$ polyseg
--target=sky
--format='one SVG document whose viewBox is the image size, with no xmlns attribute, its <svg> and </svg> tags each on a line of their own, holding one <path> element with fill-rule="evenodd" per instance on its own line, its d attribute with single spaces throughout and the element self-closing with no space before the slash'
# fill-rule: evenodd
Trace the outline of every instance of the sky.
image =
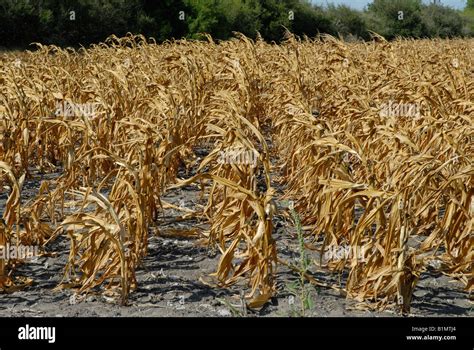
<svg viewBox="0 0 474 350">
<path fill-rule="evenodd" d="M 320 5 L 324 5 L 331 2 L 337 5 L 342 4 L 349 6 L 353 8 L 361 10 L 368 4 L 372 2 L 371 0 L 310 0 L 315 4 Z M 443 5 L 452 7 L 456 9 L 464 9 L 466 2 L 466 0 L 442 0 L 439 2 Z M 431 1 L 429 0 L 423 0 L 423 2 L 428 3 Z"/>
</svg>

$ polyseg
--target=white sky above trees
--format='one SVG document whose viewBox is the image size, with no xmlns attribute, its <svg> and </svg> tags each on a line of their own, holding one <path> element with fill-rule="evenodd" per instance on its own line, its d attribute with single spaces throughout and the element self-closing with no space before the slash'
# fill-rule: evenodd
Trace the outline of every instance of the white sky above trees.
<svg viewBox="0 0 474 350">
<path fill-rule="evenodd" d="M 333 3 L 337 5 L 341 4 L 349 6 L 353 8 L 361 10 L 367 5 L 373 1 L 369 0 L 310 0 L 314 4 L 321 5 L 325 5 L 328 3 Z M 456 9 L 464 9 L 466 4 L 466 0 L 440 0 L 440 3 L 443 5 L 452 7 Z M 432 0 L 423 0 L 424 3 L 430 3 Z"/>
</svg>

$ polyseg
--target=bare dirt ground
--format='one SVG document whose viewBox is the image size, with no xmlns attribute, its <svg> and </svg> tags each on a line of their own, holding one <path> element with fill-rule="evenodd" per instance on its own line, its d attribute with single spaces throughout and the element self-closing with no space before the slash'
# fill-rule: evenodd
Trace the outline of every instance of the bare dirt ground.
<svg viewBox="0 0 474 350">
<path fill-rule="evenodd" d="M 242 305 L 240 296 L 245 286 L 235 286 L 227 289 L 213 288 L 203 283 L 200 279 L 208 280 L 207 276 L 215 271 L 220 256 L 211 254 L 205 246 L 197 244 L 197 238 L 169 236 L 166 232 L 205 226 L 195 219 L 175 220 L 184 213 L 174 209 L 166 209 L 157 226 L 160 230 L 160 235 L 150 232 L 149 253 L 142 265 L 136 272 L 138 287 L 130 296 L 128 305 L 122 306 L 99 293 L 89 294 L 83 298 L 75 298 L 73 289 L 55 289 L 61 281 L 69 249 L 68 237 L 61 237 L 46 248 L 53 256 L 42 256 L 19 267 L 16 274 L 33 278 L 35 284 L 23 290 L 9 295 L 0 295 L 0 315 L 18 317 L 26 316 L 33 317 L 50 316 L 54 317 L 141 316 L 155 316 L 160 317 L 175 316 L 198 317 L 255 316 L 285 317 L 302 315 L 299 296 L 292 296 L 287 286 L 300 277 L 285 266 L 279 266 L 276 277 L 278 292 L 271 302 L 258 311 L 246 310 Z M 474 316 L 473 305 L 469 295 L 462 290 L 462 284 L 444 275 L 428 270 L 421 277 L 414 294 L 411 316 Z M 398 316 L 396 310 L 375 311 L 360 309 L 360 304 L 348 299 L 336 289 L 310 286 L 309 290 L 314 306 L 303 315 L 317 317 L 339 317 L 343 316 L 366 317 Z M 299 258 L 298 243 L 293 225 L 277 215 L 275 227 L 278 254 L 281 259 L 297 264 Z M 197 187 L 189 186 L 181 190 L 173 190 L 162 198 L 169 203 L 196 210 L 196 205 L 202 204 Z M 320 270 L 316 271 L 313 263 L 310 269 L 312 276 L 323 283 L 344 287 L 346 276 Z M 22 190 L 23 201 L 37 194 L 38 177 L 26 181 Z M 6 197 L 5 191 L 0 198 L 0 213 L 2 212 Z M 311 259 L 318 261 L 320 256 L 316 252 L 308 251 Z M 54 178 L 57 174 L 42 175 L 41 179 Z"/>
</svg>

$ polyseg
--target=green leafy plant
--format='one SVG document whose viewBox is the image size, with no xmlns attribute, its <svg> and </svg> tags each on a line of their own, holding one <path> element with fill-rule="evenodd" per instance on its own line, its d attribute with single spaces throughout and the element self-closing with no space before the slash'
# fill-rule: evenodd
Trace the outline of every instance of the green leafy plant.
<svg viewBox="0 0 474 350">
<path fill-rule="evenodd" d="M 296 229 L 299 248 L 299 257 L 298 266 L 294 266 L 293 268 L 298 274 L 298 279 L 291 283 L 287 284 L 287 288 L 295 297 L 299 297 L 300 305 L 299 315 L 304 317 L 307 311 L 312 309 L 314 305 L 311 296 L 311 290 L 309 284 L 307 284 L 307 275 L 310 264 L 310 260 L 307 254 L 305 247 L 303 231 L 300 218 L 294 207 L 294 203 L 289 201 L 289 209 Z"/>
</svg>

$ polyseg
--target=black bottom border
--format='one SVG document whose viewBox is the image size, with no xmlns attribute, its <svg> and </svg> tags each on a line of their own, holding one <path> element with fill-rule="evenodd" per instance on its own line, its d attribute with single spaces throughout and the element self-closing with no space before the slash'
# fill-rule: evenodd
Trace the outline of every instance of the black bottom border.
<svg viewBox="0 0 474 350">
<path fill-rule="evenodd" d="M 325 344 L 336 349 L 347 346 L 357 346 L 380 349 L 389 346 L 403 346 L 403 348 L 415 348 L 474 349 L 474 317 L 444 318 L 279 318 L 116 318 L 0 318 L 0 350 L 40 348 L 64 348 L 77 345 L 86 348 L 106 348 L 111 342 L 123 345 L 128 344 L 154 343 L 159 344 L 160 339 L 172 337 L 180 341 L 204 336 L 215 337 L 226 336 L 237 339 L 244 337 L 259 337 L 261 341 L 277 340 L 283 337 L 302 339 L 307 343 L 307 336 L 312 338 L 307 345 Z M 19 332 L 31 331 L 32 327 L 55 327 L 55 342 L 51 343 L 45 340 L 19 339 Z"/>
</svg>

